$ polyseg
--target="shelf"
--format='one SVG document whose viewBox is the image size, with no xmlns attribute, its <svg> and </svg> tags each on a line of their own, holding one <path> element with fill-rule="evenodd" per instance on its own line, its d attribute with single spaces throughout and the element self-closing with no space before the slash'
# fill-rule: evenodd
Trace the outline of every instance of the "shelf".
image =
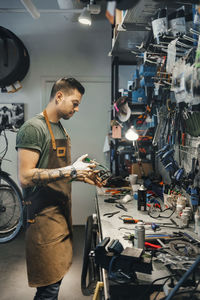
<svg viewBox="0 0 200 300">
<path fill-rule="evenodd" d="M 117 31 L 112 41 L 112 48 L 110 52 L 109 51 L 109 56 L 118 56 L 122 60 L 132 63 L 138 64 L 139 59 L 136 55 L 141 53 L 137 47 L 141 45 L 142 41 L 145 44 L 148 40 L 151 33 L 152 27 L 151 23 L 152 19 L 156 12 L 159 8 L 167 6 L 169 12 L 170 12 L 184 4 L 183 2 L 181 5 L 181 0 L 176 0 L 172 1 L 168 0 L 163 1 L 147 0 L 140 0 L 133 8 L 126 11 L 121 24 L 116 27 Z M 137 52 L 133 54 L 131 51 Z"/>
<path fill-rule="evenodd" d="M 131 9 L 127 10 L 122 22 L 123 23 L 119 26 L 119 30 L 122 31 L 126 30 L 129 31 L 146 31 L 149 25 L 151 29 L 151 21 L 152 17 L 159 8 L 160 8 L 161 4 L 158 0 L 158 2 L 149 0 L 140 0 L 138 4 L 136 5 Z"/>
<path fill-rule="evenodd" d="M 147 103 L 141 103 L 137 102 L 139 103 L 130 102 L 129 105 L 134 106 L 142 106 L 143 107 L 147 105 Z"/>
<path fill-rule="evenodd" d="M 137 46 L 140 46 L 142 41 L 145 41 L 148 37 L 149 32 L 147 31 L 135 31 L 137 32 L 125 31 L 126 32 L 120 31 L 122 32 L 118 32 L 113 44 L 110 54 L 112 56 L 119 56 L 121 60 L 123 58 L 127 61 L 135 61 L 137 64 L 137 58 L 135 54 L 130 51 L 133 51 L 139 53 Z"/>
<path fill-rule="evenodd" d="M 170 1 L 172 0 L 167 0 L 163 1 L 163 0 L 158 1 L 152 0 L 141 0 L 131 9 L 127 10 L 123 18 L 122 24 L 120 25 L 118 30 L 121 31 L 144 31 L 149 29 L 149 26 L 151 29 L 151 24 L 152 18 L 155 14 L 158 9 L 164 7 L 168 7 L 169 13 L 175 9 L 185 4 L 186 5 L 190 5 L 189 1 L 184 1 L 178 0 Z"/>
<path fill-rule="evenodd" d="M 124 16 L 122 23 L 118 26 L 116 35 L 112 42 L 112 48 L 109 54 L 111 56 L 119 56 L 121 60 L 125 60 L 129 62 L 135 62 L 137 65 L 138 59 L 135 54 L 130 51 L 133 51 L 139 53 L 137 46 L 140 46 L 142 42 L 145 42 L 148 38 L 149 34 L 149 30 L 151 30 L 151 19 L 155 12 L 160 6 L 160 3 L 152 0 L 141 0 L 131 9 L 127 10 Z"/>
</svg>

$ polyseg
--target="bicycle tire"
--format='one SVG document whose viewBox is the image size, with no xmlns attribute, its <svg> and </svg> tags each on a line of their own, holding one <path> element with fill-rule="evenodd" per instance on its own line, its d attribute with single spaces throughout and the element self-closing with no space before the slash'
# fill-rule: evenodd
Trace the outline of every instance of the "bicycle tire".
<svg viewBox="0 0 200 300">
<path fill-rule="evenodd" d="M 14 82 L 23 80 L 27 73 L 29 68 L 30 62 L 30 60 L 28 52 L 22 41 L 12 32 L 6 28 L 0 26 L 0 39 L 2 39 L 6 44 L 8 48 L 8 40 L 9 42 L 10 48 L 14 51 L 16 55 L 15 59 L 16 59 L 14 66 L 10 69 L 8 74 L 5 72 L 6 73 L 3 78 L 0 78 L 0 87 L 3 88 L 10 85 L 16 83 Z M 8 50 L 7 48 L 7 53 L 4 55 L 7 55 L 7 60 L 8 58 Z"/>
<path fill-rule="evenodd" d="M 97 234 L 95 226 L 93 220 L 93 216 L 89 216 L 87 219 L 85 230 L 85 242 L 83 256 L 83 261 L 81 277 L 81 289 L 82 293 L 84 296 L 88 296 L 94 293 L 94 291 L 96 284 L 98 280 L 98 266 L 96 266 L 94 262 L 94 258 L 91 258 L 89 255 L 91 251 L 95 249 L 96 245 L 96 238 Z"/>
<path fill-rule="evenodd" d="M 13 180 L 9 176 L 6 172 L 0 172 L 0 206 L 1 204 L 0 211 L 0 243 L 5 243 L 10 241 L 14 239 L 20 231 L 22 227 L 23 223 L 23 203 L 22 199 L 23 199 L 21 192 L 19 188 Z"/>
</svg>

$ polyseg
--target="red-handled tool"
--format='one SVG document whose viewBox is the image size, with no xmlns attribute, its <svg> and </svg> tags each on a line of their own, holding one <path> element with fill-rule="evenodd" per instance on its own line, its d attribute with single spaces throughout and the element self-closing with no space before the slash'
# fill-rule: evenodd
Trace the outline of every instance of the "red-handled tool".
<svg viewBox="0 0 200 300">
<path fill-rule="evenodd" d="M 151 248 L 158 249 L 163 248 L 159 245 L 154 244 L 147 242 L 145 242 L 145 247 L 147 248 Z"/>
</svg>

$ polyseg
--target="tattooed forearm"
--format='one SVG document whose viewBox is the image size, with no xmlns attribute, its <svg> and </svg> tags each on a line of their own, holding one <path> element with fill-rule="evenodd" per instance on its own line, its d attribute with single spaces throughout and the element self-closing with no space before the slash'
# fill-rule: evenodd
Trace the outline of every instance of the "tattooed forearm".
<svg viewBox="0 0 200 300">
<path fill-rule="evenodd" d="M 63 168 L 59 168 L 61 169 L 37 169 L 34 173 L 31 180 L 34 185 L 36 185 L 43 186 L 48 184 L 49 183 L 54 182 L 67 177 L 70 176 L 70 172 Z"/>
</svg>

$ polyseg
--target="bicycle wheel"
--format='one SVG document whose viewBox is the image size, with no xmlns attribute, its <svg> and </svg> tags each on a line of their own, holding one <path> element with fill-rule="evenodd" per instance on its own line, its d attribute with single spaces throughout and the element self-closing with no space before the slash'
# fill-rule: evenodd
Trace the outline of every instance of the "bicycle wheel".
<svg viewBox="0 0 200 300">
<path fill-rule="evenodd" d="M 22 195 L 20 190 L 14 181 L 4 172 L 3 174 L 0 174 L 0 243 L 4 243 L 14 239 L 19 232 L 22 226 L 23 222 L 23 214 Z"/>
</svg>

